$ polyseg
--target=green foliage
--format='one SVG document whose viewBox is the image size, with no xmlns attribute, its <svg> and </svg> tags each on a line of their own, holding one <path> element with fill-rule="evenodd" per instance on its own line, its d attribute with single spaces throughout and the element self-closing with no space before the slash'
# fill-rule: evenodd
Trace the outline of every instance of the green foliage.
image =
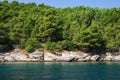
<svg viewBox="0 0 120 80">
<path fill-rule="evenodd" d="M 28 51 L 35 51 L 33 50 L 37 49 L 41 47 L 40 42 L 39 42 L 34 38 L 29 38 L 25 44 L 25 49 Z"/>
<path fill-rule="evenodd" d="M 4 45 L 9 44 L 10 39 L 9 39 L 7 31 L 7 27 L 3 26 L 5 25 L 1 23 L 0 26 L 0 45 L 2 45 L 6 44 Z"/>
<path fill-rule="evenodd" d="M 69 50 L 78 50 L 82 49 L 87 50 L 102 50 L 106 49 L 113 50 L 118 50 L 120 47 L 120 8 L 103 9 L 86 7 L 83 6 L 71 8 L 63 8 L 61 9 L 48 6 L 41 4 L 37 6 L 35 3 L 31 3 L 27 4 L 21 3 L 14 1 L 10 3 L 7 1 L 1 1 L 0 4 L 0 45 L 22 45 L 25 50 L 30 51 L 34 51 L 35 49 L 39 49 L 44 47 L 52 51 Z"/>
</svg>

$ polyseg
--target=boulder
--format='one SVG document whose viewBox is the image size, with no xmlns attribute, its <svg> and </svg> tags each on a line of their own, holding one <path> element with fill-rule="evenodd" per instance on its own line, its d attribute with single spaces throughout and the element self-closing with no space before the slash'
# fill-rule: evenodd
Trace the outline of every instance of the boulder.
<svg viewBox="0 0 120 80">
<path fill-rule="evenodd" d="M 17 55 L 14 57 L 16 60 L 17 61 L 28 61 L 28 59 L 26 55 Z"/>
<path fill-rule="evenodd" d="M 90 60 L 92 56 L 90 55 L 86 57 L 85 58 L 86 61 L 90 61 Z"/>
<path fill-rule="evenodd" d="M 27 56 L 31 59 L 34 59 L 42 61 L 43 59 L 43 52 L 41 51 L 36 51 L 32 53 L 27 54 L 29 55 Z"/>
<path fill-rule="evenodd" d="M 82 62 L 89 61 L 90 61 L 91 57 L 91 55 L 86 54 L 88 55 L 79 56 L 78 61 Z"/>
<path fill-rule="evenodd" d="M 78 61 L 81 57 L 82 56 L 76 56 L 74 59 L 74 61 Z"/>
<path fill-rule="evenodd" d="M 114 60 L 116 61 L 120 61 L 120 55 L 116 56 L 114 56 Z"/>
<path fill-rule="evenodd" d="M 90 60 L 93 61 L 97 61 L 98 60 L 100 56 L 98 55 L 93 55 Z"/>
<path fill-rule="evenodd" d="M 78 62 L 85 62 L 86 61 L 85 58 L 82 57 L 78 59 Z"/>
<path fill-rule="evenodd" d="M 9 57 L 11 57 L 15 59 L 15 61 L 28 61 L 27 55 L 23 54 L 19 54 L 18 53 L 14 54 L 10 54 Z"/>
<path fill-rule="evenodd" d="M 112 61 L 113 60 L 113 56 L 109 55 L 111 56 L 106 56 L 104 59 L 104 61 Z"/>
<path fill-rule="evenodd" d="M 7 62 L 16 61 L 14 57 L 9 56 L 5 56 L 4 59 L 4 61 L 9 61 Z"/>
<path fill-rule="evenodd" d="M 56 61 L 57 57 L 55 54 L 48 52 L 46 52 L 44 56 L 44 61 Z"/>
<path fill-rule="evenodd" d="M 113 54 L 110 52 L 106 52 L 107 57 L 108 56 L 111 56 Z"/>
<path fill-rule="evenodd" d="M 55 60 L 58 61 L 64 61 L 69 62 L 74 61 L 75 57 L 76 56 L 67 56 L 65 57 L 60 57 Z"/>
</svg>

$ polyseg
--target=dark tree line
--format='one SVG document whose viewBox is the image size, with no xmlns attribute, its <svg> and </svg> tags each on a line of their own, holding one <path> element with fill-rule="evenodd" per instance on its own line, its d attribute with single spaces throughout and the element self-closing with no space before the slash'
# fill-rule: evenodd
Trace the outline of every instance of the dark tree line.
<svg viewBox="0 0 120 80">
<path fill-rule="evenodd" d="M 108 50 L 111 51 L 119 51 L 120 47 L 120 8 L 113 8 L 107 9 L 93 8 L 81 6 L 80 7 L 68 8 L 56 8 L 44 5 L 44 4 L 37 5 L 34 3 L 25 4 L 14 1 L 10 3 L 8 1 L 4 1 L 0 2 L 0 46 L 7 45 L 7 48 L 11 47 L 14 45 L 20 45 L 25 49 L 28 51 L 33 51 L 37 49 L 43 50 L 41 49 L 46 48 L 52 51 L 67 50 L 76 50 L 93 51 L 97 51 L 99 52 Z"/>
</svg>

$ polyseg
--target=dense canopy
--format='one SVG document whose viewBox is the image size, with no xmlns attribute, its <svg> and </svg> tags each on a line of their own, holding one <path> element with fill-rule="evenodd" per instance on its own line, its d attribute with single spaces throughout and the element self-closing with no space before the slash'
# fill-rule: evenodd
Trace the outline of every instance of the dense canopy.
<svg viewBox="0 0 120 80">
<path fill-rule="evenodd" d="M 105 50 L 114 51 L 112 50 L 118 51 L 120 48 L 120 8 L 113 8 L 107 9 L 93 8 L 81 6 L 80 7 L 68 8 L 56 8 L 44 5 L 44 4 L 37 5 L 34 3 L 25 4 L 14 1 L 10 3 L 7 1 L 3 1 L 1 2 L 0 3 L 0 45 L 2 46 L 6 45 L 8 50 L 9 49 L 14 45 L 21 45 L 23 49 L 25 49 L 28 51 L 33 51 L 37 49 L 42 50 L 43 48 L 47 48 L 47 49 L 52 51 L 69 50 L 74 50 L 93 51 L 98 52 L 107 51 Z"/>
</svg>

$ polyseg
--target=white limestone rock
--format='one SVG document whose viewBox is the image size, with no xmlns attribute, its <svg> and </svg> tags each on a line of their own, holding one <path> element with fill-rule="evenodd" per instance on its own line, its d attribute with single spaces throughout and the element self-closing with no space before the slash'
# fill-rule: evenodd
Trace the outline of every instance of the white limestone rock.
<svg viewBox="0 0 120 80">
<path fill-rule="evenodd" d="M 9 61 L 7 62 L 16 61 L 14 57 L 9 56 L 5 56 L 4 59 L 4 61 Z"/>
<path fill-rule="evenodd" d="M 98 60 L 100 56 L 98 55 L 93 55 L 90 60 L 93 61 L 97 61 Z"/>
<path fill-rule="evenodd" d="M 109 55 L 105 57 L 104 60 L 105 61 L 112 61 L 113 60 L 113 56 Z"/>
<path fill-rule="evenodd" d="M 118 56 L 114 56 L 114 60 L 116 61 L 120 61 L 120 55 L 116 55 Z"/>
</svg>

